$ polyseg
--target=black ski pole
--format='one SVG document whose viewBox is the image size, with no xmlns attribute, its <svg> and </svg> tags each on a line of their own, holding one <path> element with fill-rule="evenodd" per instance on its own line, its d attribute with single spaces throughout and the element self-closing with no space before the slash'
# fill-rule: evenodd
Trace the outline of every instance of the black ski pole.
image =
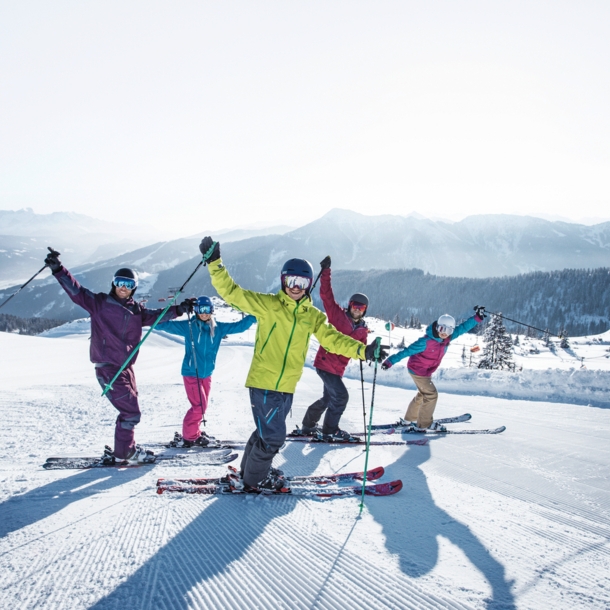
<svg viewBox="0 0 610 610">
<path fill-rule="evenodd" d="M 40 274 L 44 269 L 48 267 L 46 263 L 41 269 L 28 280 L 14 293 L 0 305 L 0 309 L 5 305 L 15 296 L 26 286 Z M 49 252 L 59 257 L 60 253 L 54 250 L 50 247 L 48 247 Z"/>
<path fill-rule="evenodd" d="M 363 371 L 363 367 L 362 360 L 360 360 L 360 366 L 361 386 L 362 394 L 363 416 L 364 426 L 363 430 L 367 431 L 366 430 L 366 420 L 365 399 L 364 386 Z"/>
<path fill-rule="evenodd" d="M 486 313 L 499 316 L 506 320 L 510 321 L 517 324 L 536 330 L 544 334 L 548 333 L 551 336 L 558 337 L 556 338 L 562 339 L 562 336 L 551 333 L 547 330 L 543 330 L 538 328 L 516 320 L 510 318 L 501 313 L 492 312 L 487 310 L 486 309 Z"/>
<path fill-rule="evenodd" d="M 163 310 L 149 329 L 145 335 L 134 349 L 129 355 L 123 364 L 113 378 L 106 385 L 102 393 L 102 397 L 111 389 L 113 384 L 121 373 L 124 370 L 162 318 L 167 312 L 201 266 L 207 262 L 212 253 L 217 242 L 213 242 L 213 244 L 203 257 L 196 267 L 176 293 L 169 303 Z"/>
<path fill-rule="evenodd" d="M 316 278 L 310 290 L 310 294 L 312 293 L 320 277 L 322 272 L 325 269 L 321 269 Z"/>
<path fill-rule="evenodd" d="M 205 412 L 203 404 L 203 398 L 198 370 L 198 366 L 197 362 L 196 351 L 193 332 L 192 333 L 191 319 L 190 312 L 187 313 L 189 331 L 193 356 L 194 365 L 196 374 L 197 384 L 202 412 L 202 420 L 205 428 L 206 421 L 205 418 Z"/>
</svg>

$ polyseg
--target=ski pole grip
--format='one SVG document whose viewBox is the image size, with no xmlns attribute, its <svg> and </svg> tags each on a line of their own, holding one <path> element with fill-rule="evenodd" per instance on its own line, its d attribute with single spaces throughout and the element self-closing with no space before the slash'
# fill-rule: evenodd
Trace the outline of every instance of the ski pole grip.
<svg viewBox="0 0 610 610">
<path fill-rule="evenodd" d="M 208 260 L 211 256 L 214 250 L 214 249 L 218 243 L 217 241 L 214 241 L 206 253 L 204 254 L 203 259 L 204 265 Z"/>
<path fill-rule="evenodd" d="M 382 338 L 378 337 L 375 340 L 375 349 L 374 356 L 375 354 L 375 359 L 377 362 L 380 358 L 381 343 L 381 339 Z"/>
</svg>

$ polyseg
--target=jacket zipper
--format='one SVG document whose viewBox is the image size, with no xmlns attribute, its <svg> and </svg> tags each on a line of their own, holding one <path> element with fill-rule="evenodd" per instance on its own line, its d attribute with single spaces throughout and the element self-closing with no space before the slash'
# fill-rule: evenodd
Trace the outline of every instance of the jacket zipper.
<svg viewBox="0 0 610 610">
<path fill-rule="evenodd" d="M 260 354 L 262 355 L 263 352 L 274 330 L 276 326 L 276 322 L 275 321 L 259 353 Z"/>
<path fill-rule="evenodd" d="M 282 369 L 280 375 L 276 384 L 276 390 L 278 389 L 281 379 L 282 379 L 286 364 L 289 350 L 296 325 L 297 318 L 296 317 L 299 305 L 297 302 L 294 312 L 293 317 L 294 317 L 293 324 L 291 332 L 287 346 L 284 358 Z"/>
</svg>

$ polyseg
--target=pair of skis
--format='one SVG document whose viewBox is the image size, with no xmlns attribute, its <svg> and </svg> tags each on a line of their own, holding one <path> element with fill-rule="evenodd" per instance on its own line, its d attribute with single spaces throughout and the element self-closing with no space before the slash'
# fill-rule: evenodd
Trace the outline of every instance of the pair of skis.
<svg viewBox="0 0 610 610">
<path fill-rule="evenodd" d="M 223 477 L 211 478 L 157 479 L 157 493 L 162 494 L 166 492 L 209 495 L 242 495 L 255 493 L 259 495 L 286 495 L 323 498 L 353 496 L 359 496 L 362 491 L 362 486 L 340 486 L 341 483 L 363 480 L 366 476 L 366 481 L 376 481 L 384 475 L 384 467 L 379 467 L 371 469 L 366 472 L 344 473 L 327 475 L 294 476 L 284 478 L 290 485 L 289 491 L 277 491 L 267 490 L 245 491 L 235 468 L 229 467 L 230 473 Z M 388 496 L 399 492 L 402 488 L 402 481 L 397 480 L 387 483 L 376 483 L 365 486 L 365 494 L 372 496 Z"/>
<path fill-rule="evenodd" d="M 160 462 L 179 463 L 184 460 L 187 460 L 190 456 L 183 453 L 160 453 L 155 456 L 155 461 L 142 463 L 136 462 L 125 462 L 119 461 L 112 463 L 105 462 L 102 457 L 48 457 L 43 467 L 47 470 L 77 469 L 82 470 L 96 468 L 132 468 L 153 465 Z M 238 454 L 233 452 L 230 448 L 225 448 L 208 451 L 196 451 L 203 454 L 203 459 L 197 461 L 197 465 L 220 465 L 232 462 L 238 457 Z"/>
</svg>

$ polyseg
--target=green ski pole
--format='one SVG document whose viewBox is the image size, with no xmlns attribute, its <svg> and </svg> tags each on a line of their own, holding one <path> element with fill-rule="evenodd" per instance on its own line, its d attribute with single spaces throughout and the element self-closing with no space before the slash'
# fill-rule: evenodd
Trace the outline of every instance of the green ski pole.
<svg viewBox="0 0 610 610">
<path fill-rule="evenodd" d="M 364 507 L 365 489 L 367 479 L 366 474 L 368 468 L 368 464 L 371 435 L 371 430 L 373 414 L 375 389 L 378 361 L 380 357 L 381 343 L 381 337 L 375 338 L 376 346 L 374 356 L 375 361 L 371 403 L 369 418 L 369 424 L 367 434 L 366 451 L 363 482 L 359 516 L 360 516 Z"/>
<path fill-rule="evenodd" d="M 113 384 L 121 373 L 124 370 L 162 318 L 167 312 L 201 266 L 205 264 L 212 253 L 216 243 L 215 241 L 191 274 L 179 289 L 169 303 L 164 309 L 147 332 L 127 358 L 119 370 L 111 380 L 106 385 L 102 393 L 103 397 L 111 389 Z"/>
</svg>

